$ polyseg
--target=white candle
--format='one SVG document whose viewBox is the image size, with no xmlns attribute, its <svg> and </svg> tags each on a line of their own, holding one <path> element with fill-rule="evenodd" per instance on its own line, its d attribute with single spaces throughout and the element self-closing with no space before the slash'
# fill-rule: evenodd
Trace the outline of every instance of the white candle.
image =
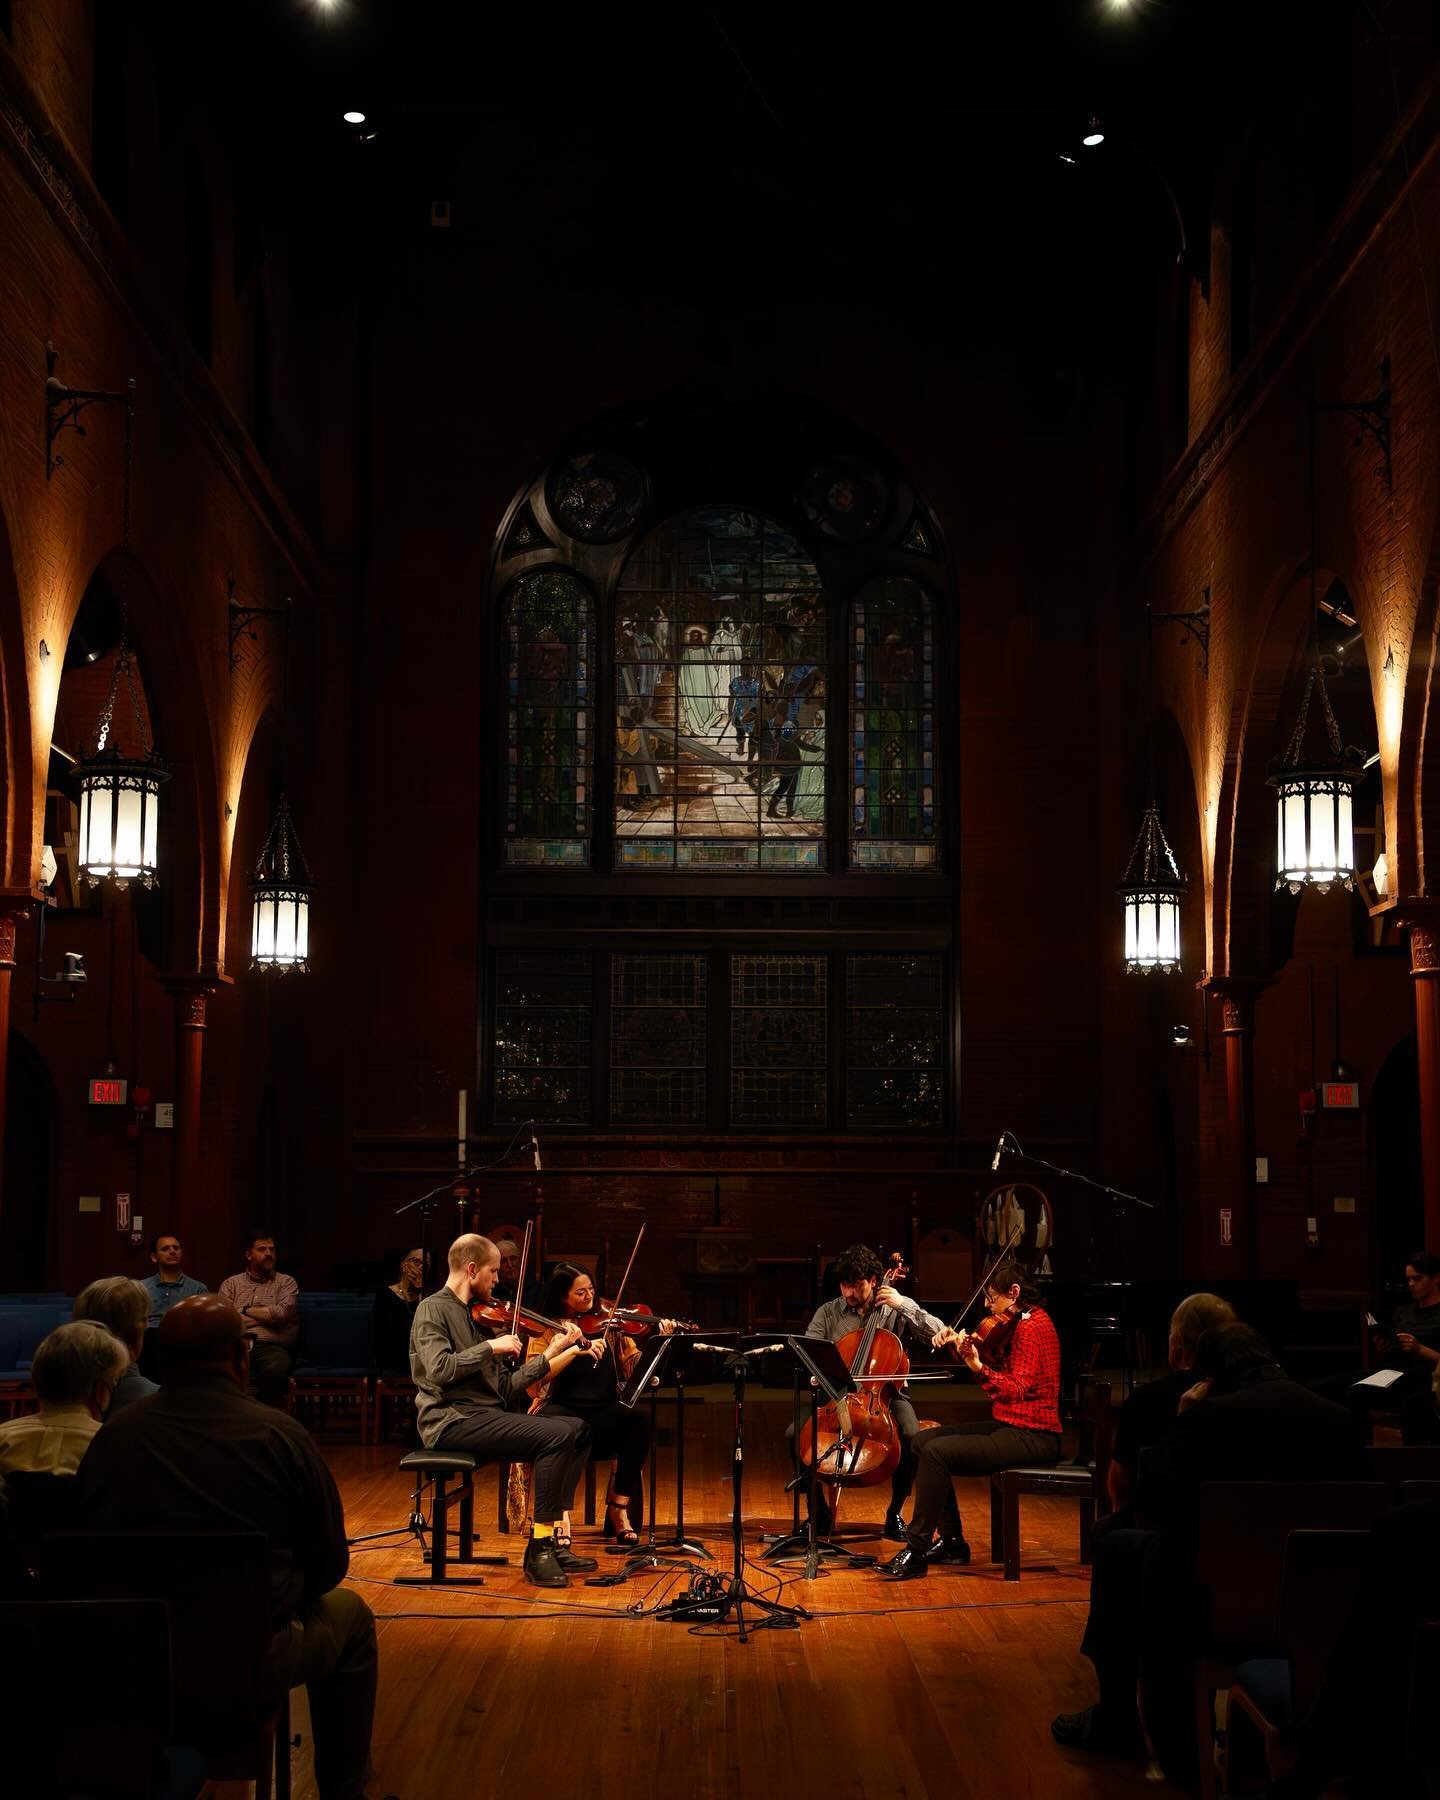
<svg viewBox="0 0 1440 1800">
<path fill-rule="evenodd" d="M 458 1093 L 457 1163 L 462 1169 L 467 1163 L 467 1090 L 462 1088 Z"/>
</svg>

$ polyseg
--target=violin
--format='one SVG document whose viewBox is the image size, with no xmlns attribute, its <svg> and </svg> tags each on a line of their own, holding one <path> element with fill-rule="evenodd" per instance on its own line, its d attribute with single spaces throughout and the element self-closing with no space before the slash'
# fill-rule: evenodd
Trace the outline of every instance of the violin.
<svg viewBox="0 0 1440 1800">
<path fill-rule="evenodd" d="M 803 1423 L 797 1443 L 801 1462 L 809 1466 L 814 1456 L 820 1479 L 826 1484 L 871 1486 L 889 1479 L 899 1462 L 904 1445 L 890 1406 L 911 1366 L 899 1336 L 879 1324 L 886 1307 L 871 1304 L 863 1329 L 845 1334 L 836 1345 L 853 1378 L 859 1380 L 858 1391 L 819 1408 L 813 1444 L 810 1421 Z M 910 1272 L 899 1251 L 893 1253 L 876 1287 L 907 1279 Z"/>
<path fill-rule="evenodd" d="M 564 1320 L 550 1318 L 530 1306 L 509 1301 L 476 1301 L 471 1302 L 469 1310 L 472 1323 L 494 1327 L 500 1332 L 525 1332 L 532 1335 L 567 1331 L 572 1324 L 578 1325 L 588 1342 L 603 1339 L 616 1329 L 638 1342 L 658 1328 L 659 1320 L 650 1307 L 640 1303 L 630 1307 L 617 1308 L 604 1299 L 586 1315 Z M 692 1321 L 675 1320 L 677 1331 L 699 1332 L 701 1327 Z"/>
<path fill-rule="evenodd" d="M 638 1302 L 622 1307 L 602 1298 L 593 1309 L 575 1321 L 587 1336 L 602 1336 L 608 1331 L 618 1329 L 637 1343 L 642 1342 L 658 1328 L 659 1320 L 648 1305 Z M 695 1321 L 675 1319 L 674 1324 L 678 1331 L 697 1333 L 702 1329 Z"/>
<path fill-rule="evenodd" d="M 1029 1314 L 1017 1301 L 1000 1314 L 988 1313 L 976 1324 L 975 1328 L 964 1332 L 964 1341 L 975 1345 L 982 1361 L 992 1366 L 1001 1350 L 1006 1345 L 1018 1322 Z"/>
</svg>

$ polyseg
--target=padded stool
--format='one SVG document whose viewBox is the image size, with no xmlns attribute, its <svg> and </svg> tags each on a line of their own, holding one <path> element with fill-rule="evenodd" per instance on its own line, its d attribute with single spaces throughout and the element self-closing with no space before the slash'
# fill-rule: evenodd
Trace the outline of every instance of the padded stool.
<svg viewBox="0 0 1440 1800">
<path fill-rule="evenodd" d="M 1080 1501 L 1079 1559 L 1084 1566 L 1091 1563 L 1091 1533 L 1096 1515 L 1097 1495 L 1096 1471 L 1092 1464 L 1061 1463 L 1018 1466 L 991 1472 L 991 1560 L 1003 1563 L 1004 1581 L 1020 1581 L 1020 1538 L 1019 1499 L 1022 1494 L 1062 1496 Z"/>
<path fill-rule="evenodd" d="M 425 1585 L 440 1583 L 482 1585 L 482 1577 L 447 1575 L 451 1509 L 455 1507 L 457 1548 L 454 1562 L 504 1565 L 508 1559 L 500 1556 L 476 1556 L 473 1551 L 473 1474 L 478 1461 L 471 1453 L 455 1450 L 421 1450 L 409 1452 L 400 1460 L 399 1469 L 415 1476 L 417 1489 L 429 1483 L 433 1496 L 429 1534 L 428 1575 L 396 1576 L 396 1584 Z"/>
</svg>

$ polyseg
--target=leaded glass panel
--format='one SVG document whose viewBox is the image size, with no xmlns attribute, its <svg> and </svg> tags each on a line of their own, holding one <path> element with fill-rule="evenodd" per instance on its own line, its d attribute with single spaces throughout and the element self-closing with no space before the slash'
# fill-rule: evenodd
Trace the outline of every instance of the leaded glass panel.
<svg viewBox="0 0 1440 1800">
<path fill-rule="evenodd" d="M 846 1117 L 850 1127 L 882 1129 L 939 1126 L 943 1121 L 945 1011 L 942 958 L 936 955 L 858 954 L 846 958 Z"/>
<path fill-rule="evenodd" d="M 576 575 L 561 569 L 535 569 L 522 574 L 508 589 L 504 611 L 507 664 L 507 753 L 504 855 L 507 864 L 525 866 L 583 866 L 588 862 L 591 813 L 593 615 L 589 591 Z"/>
<path fill-rule="evenodd" d="M 937 782 L 934 697 L 935 653 L 933 607 L 925 589 L 911 579 L 889 576 L 867 583 L 852 607 L 851 684 L 851 866 L 864 870 L 932 869 L 938 865 Z"/>
<path fill-rule="evenodd" d="M 707 1021 L 706 1016 L 707 963 L 703 955 L 617 954 L 611 958 L 611 1039 L 610 1109 L 612 1124 L 699 1125 L 706 1120 Z"/>
<path fill-rule="evenodd" d="M 497 955 L 494 1055 L 496 1123 L 516 1123 L 531 1118 L 553 1124 L 587 1124 L 591 1117 L 590 1082 L 592 989 L 591 957 L 587 952 L 504 951 Z"/>
<path fill-rule="evenodd" d="M 825 1125 L 827 1113 L 828 1036 L 825 956 L 735 955 L 731 963 L 731 1126 Z"/>
<path fill-rule="evenodd" d="M 794 536 L 754 512 L 719 507 L 694 510 L 650 533 L 629 560 L 617 594 L 615 616 L 615 862 L 621 869 L 814 870 L 824 865 L 827 620 L 818 571 Z"/>
</svg>

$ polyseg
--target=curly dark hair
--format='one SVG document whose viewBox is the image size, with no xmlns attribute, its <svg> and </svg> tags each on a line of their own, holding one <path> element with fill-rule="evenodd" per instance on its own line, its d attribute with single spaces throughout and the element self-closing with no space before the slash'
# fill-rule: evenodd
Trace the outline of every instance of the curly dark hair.
<svg viewBox="0 0 1440 1800">
<path fill-rule="evenodd" d="M 589 1270 L 573 1264 L 561 1263 L 554 1268 L 543 1291 L 540 1310 L 548 1318 L 559 1320 L 564 1318 L 564 1305 L 571 1288 L 578 1278 L 592 1279 Z"/>
<path fill-rule="evenodd" d="M 837 1280 L 846 1284 L 867 1280 L 876 1281 L 884 1271 L 885 1265 L 877 1254 L 864 1244 L 855 1244 L 843 1251 L 836 1260 L 835 1270 Z"/>
</svg>

